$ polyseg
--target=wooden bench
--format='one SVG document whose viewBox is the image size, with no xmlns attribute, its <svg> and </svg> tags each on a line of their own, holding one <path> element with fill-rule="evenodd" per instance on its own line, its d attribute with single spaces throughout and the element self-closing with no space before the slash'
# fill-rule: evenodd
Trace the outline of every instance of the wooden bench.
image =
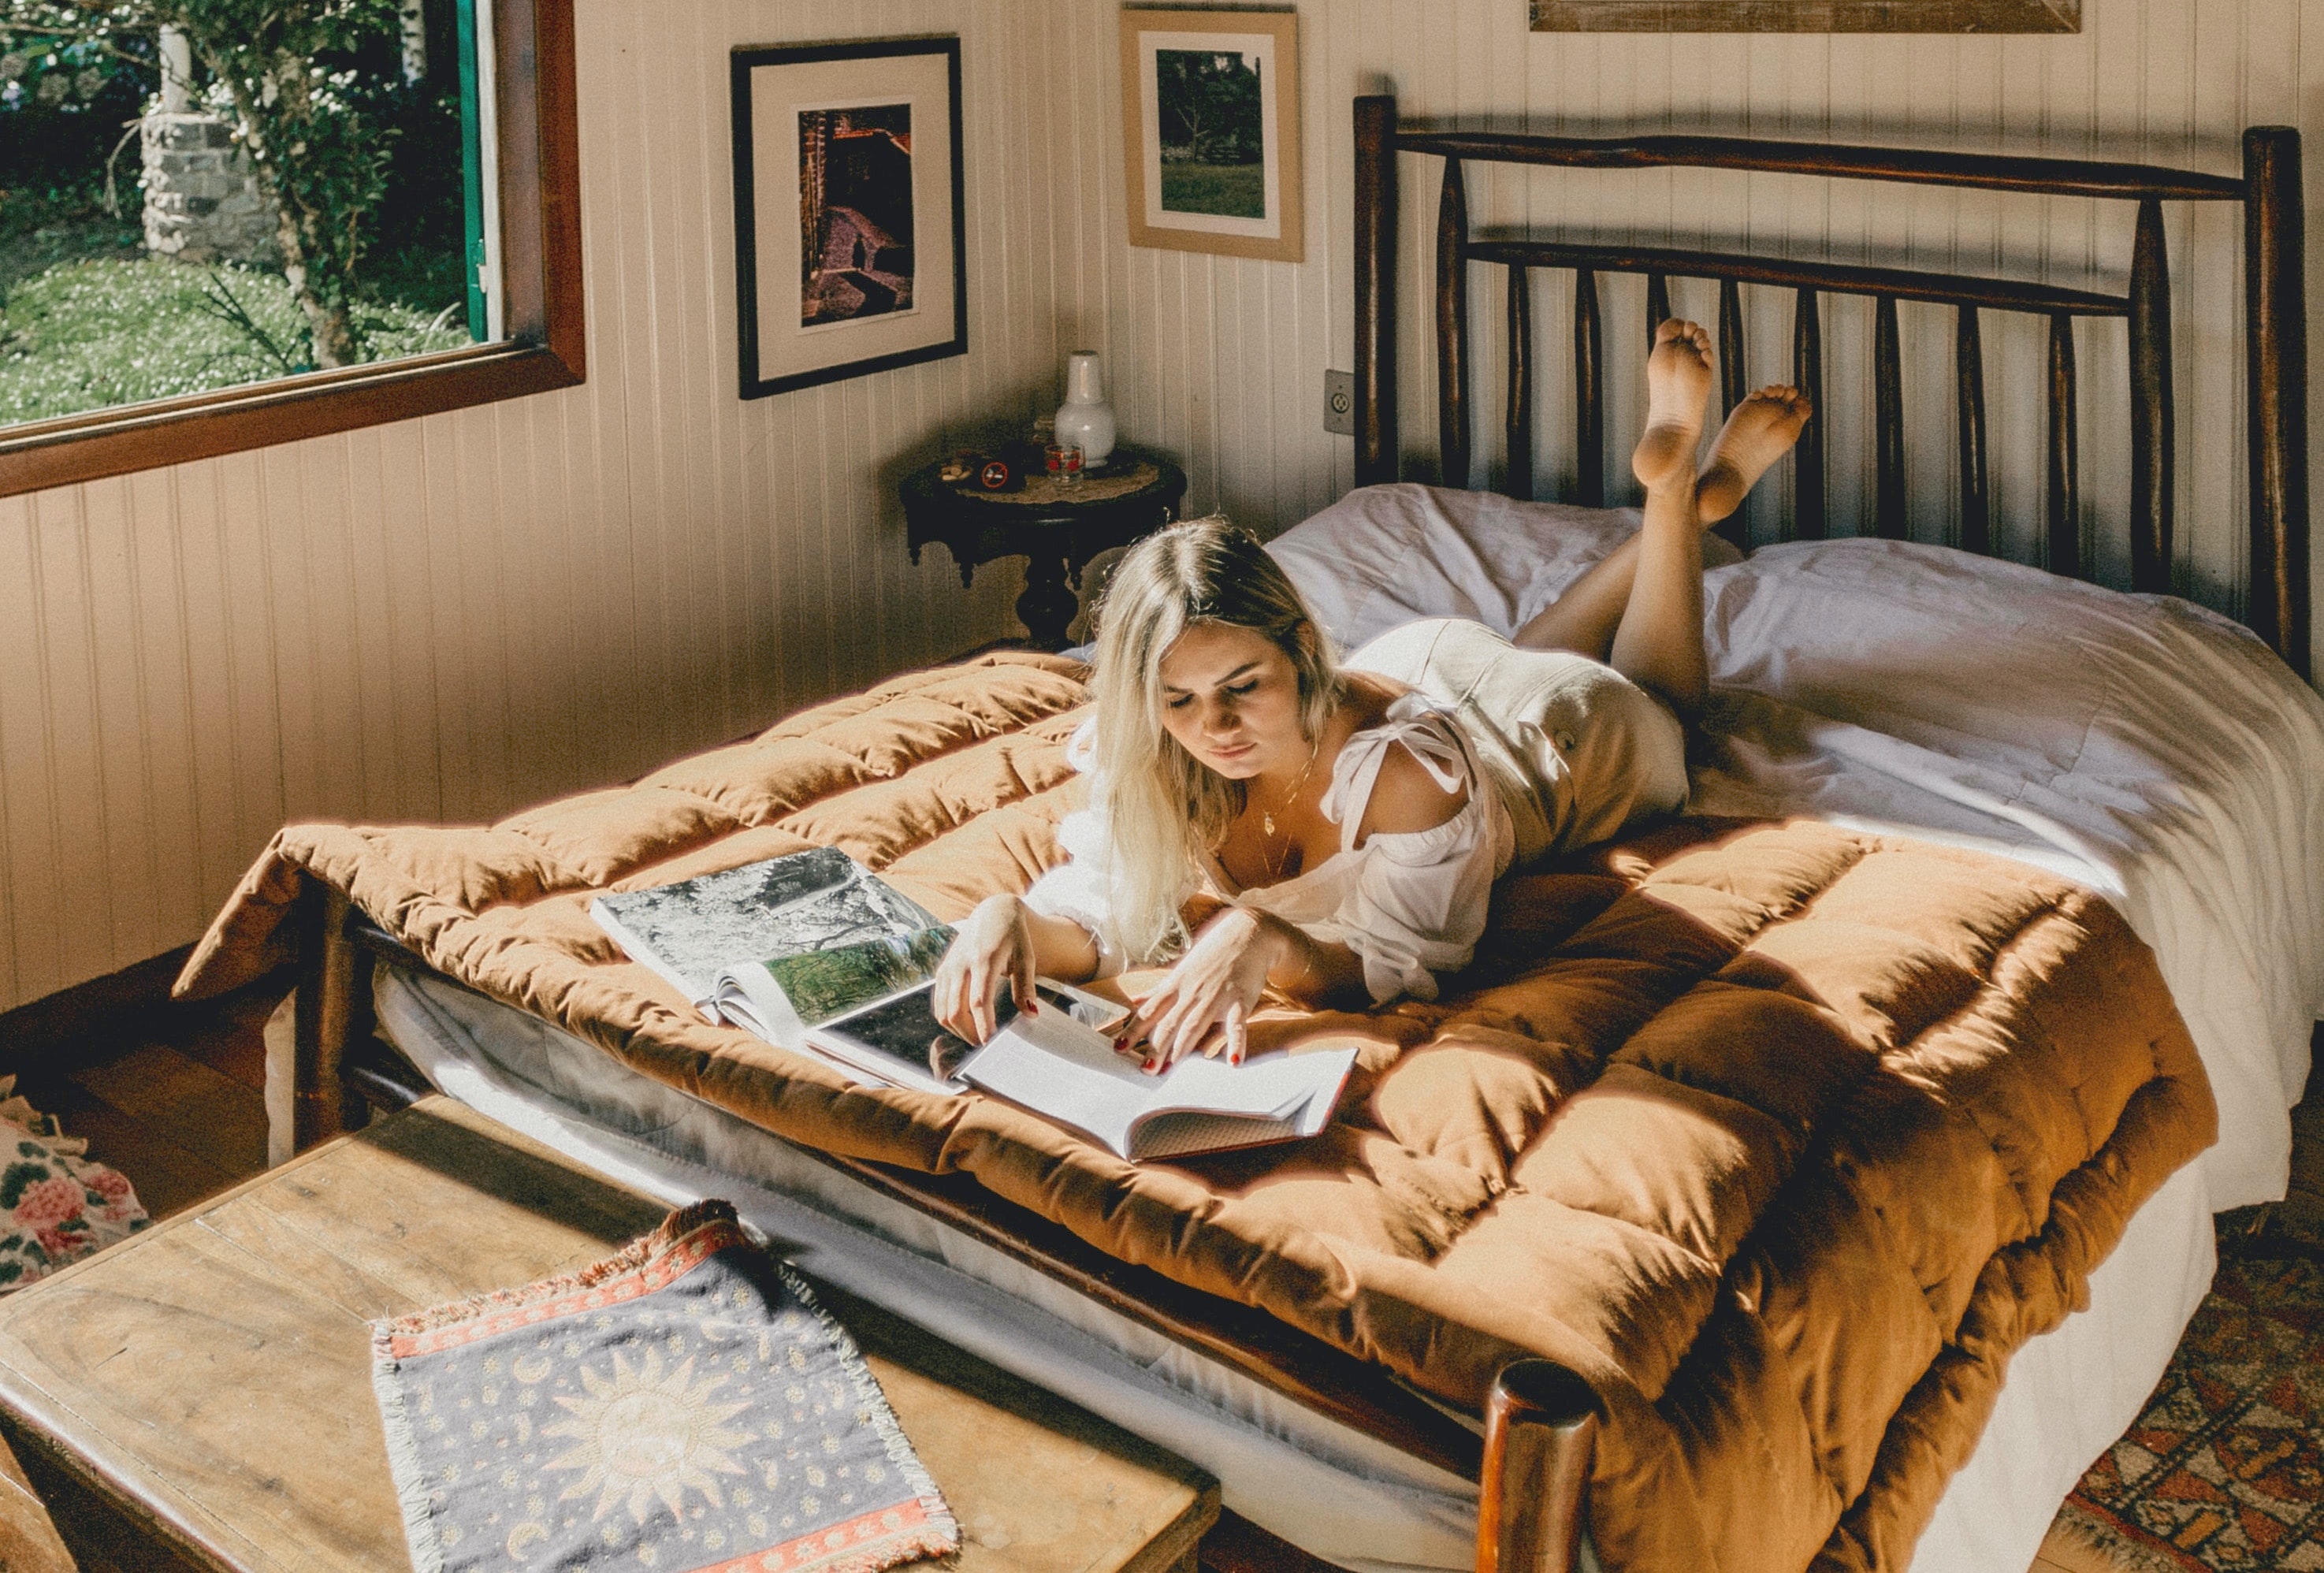
<svg viewBox="0 0 2324 1573">
<path fill-rule="evenodd" d="M 0 1426 L 85 1573 L 202 1569 L 207 1573 L 375 1573 L 409 1565 L 372 1384 L 368 1320 L 558 1273 L 598 1258 L 655 1225 L 667 1210 L 446 1099 L 430 1098 L 0 1302 Z M 836 1290 L 818 1285 L 827 1305 L 856 1337 L 903 1426 L 963 1524 L 960 1573 L 1193 1573 L 1197 1545 L 1220 1516 L 1218 1486 L 1192 1466 Z"/>
</svg>

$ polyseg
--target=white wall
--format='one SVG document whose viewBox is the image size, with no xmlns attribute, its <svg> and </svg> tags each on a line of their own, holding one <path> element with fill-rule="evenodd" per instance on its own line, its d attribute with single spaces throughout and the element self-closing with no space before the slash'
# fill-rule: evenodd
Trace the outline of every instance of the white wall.
<svg viewBox="0 0 2324 1573">
<path fill-rule="evenodd" d="M 1109 0 L 578 0 L 591 380 L 580 390 L 0 502 L 0 1008 L 189 940 L 284 818 L 477 820 L 736 734 L 789 707 L 1009 630 L 1014 566 L 987 567 L 966 594 L 940 547 L 909 566 L 891 489 L 902 467 L 995 420 L 1018 420 L 1052 404 L 1065 349 L 1106 350 L 1124 434 L 1185 458 L 1196 506 L 1221 505 L 1264 531 L 1293 524 L 1348 484 L 1351 445 L 1320 430 L 1321 371 L 1351 361 L 1349 97 L 1392 86 L 1408 114 L 1569 130 L 1652 126 L 2141 158 L 2233 172 L 2245 124 L 2300 124 L 2324 157 L 2324 7 L 2291 0 L 2089 0 L 2080 37 L 2004 39 L 1529 35 L 1519 0 L 1303 0 L 1309 261 L 1297 266 L 1130 249 L 1122 235 L 1115 5 Z M 735 399 L 724 57 L 733 44 L 957 31 L 966 52 L 972 355 L 765 401 Z M 1917 262 L 1978 271 L 2024 259 L 2054 281 L 2122 285 L 2131 217 L 2089 205 L 1689 172 L 1496 176 L 1471 187 L 1478 219 Z M 2204 600 L 2234 605 L 2243 508 L 2237 220 L 2221 209 L 2173 216 L 2183 584 Z M 2041 335 L 1987 325 L 1997 514 L 2024 540 L 2041 515 Z M 1915 527 L 1935 539 L 1951 506 L 1950 330 L 1941 310 L 1904 308 Z M 2119 576 L 2126 498 L 2120 328 L 2082 332 L 2085 500 L 2107 566 Z M 1869 308 L 1834 304 L 1825 322 L 1836 529 L 1868 511 Z M 1536 302 L 1545 361 L 1538 469 L 1545 495 L 1571 474 L 1563 282 L 1544 275 Z M 1614 452 L 1635 432 L 1642 286 L 1607 291 Z M 1497 466 L 1499 290 L 1479 275 L 1480 465 Z M 1406 161 L 1406 292 L 1425 288 L 1435 182 Z M 1434 448 L 1429 342 L 1406 330 L 1406 446 Z M 1784 374 L 1789 301 L 1771 293 L 1752 306 L 1753 380 Z M 1679 304 L 1707 316 L 1712 296 L 1696 286 Z"/>
</svg>

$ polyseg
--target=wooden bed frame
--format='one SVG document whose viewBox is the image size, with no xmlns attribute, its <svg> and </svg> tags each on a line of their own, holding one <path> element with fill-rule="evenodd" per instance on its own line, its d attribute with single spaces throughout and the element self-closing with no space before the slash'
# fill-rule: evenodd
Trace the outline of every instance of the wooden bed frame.
<svg viewBox="0 0 2324 1573">
<path fill-rule="evenodd" d="M 1357 483 L 1398 479 L 1395 319 L 1398 152 L 1442 158 L 1434 292 L 1442 474 L 1459 485 L 1471 474 L 1467 262 L 1499 262 L 1508 269 L 1508 491 L 1531 497 L 1533 390 L 1529 270 L 1570 267 L 1577 277 L 1574 362 L 1581 502 L 1604 502 L 1603 343 L 1593 277 L 1600 271 L 1646 274 L 1648 332 L 1667 312 L 1672 275 L 1720 280 L 1720 341 L 1725 404 L 1742 398 L 1742 282 L 1795 289 L 1794 381 L 1821 405 L 1821 293 L 1869 294 L 1876 300 L 1876 455 L 1879 534 L 1904 535 L 1904 444 L 1896 300 L 1938 301 L 1956 307 L 1962 546 L 1989 553 L 1997 538 L 1989 516 L 1979 311 L 2034 311 L 2050 318 L 2047 566 L 2086 577 L 2079 540 L 2073 317 L 2125 317 L 2130 335 L 2134 584 L 2144 591 L 2170 588 L 2174 446 L 2163 200 L 2237 201 L 2245 207 L 2251 573 L 2247 622 L 2304 677 L 2309 647 L 2306 351 L 2300 136 L 2290 127 L 2247 130 L 2242 179 L 2139 165 L 1692 136 L 1594 140 L 1405 124 L 1389 97 L 1355 100 Z M 1464 165 L 1483 161 L 1585 168 L 1691 167 L 1800 173 L 2133 201 L 2139 206 L 2127 294 L 2116 296 L 2000 280 L 1740 255 L 1473 235 L 1467 216 Z M 936 1177 L 818 1154 L 828 1164 L 1309 1407 L 1481 1484 L 1478 1573 L 1567 1573 L 1577 1557 L 1596 1421 L 1594 1397 L 1575 1375 L 1545 1360 L 1520 1361 L 1500 1374 L 1485 1405 L 1481 1435 L 1372 1366 L 1250 1308 L 1214 1298 L 1104 1255 L 1056 1224 L 993 1196 L 965 1176 Z M 397 1079 L 361 1064 L 372 1037 L 369 975 L 376 959 L 429 971 L 422 960 L 362 920 L 337 891 L 312 888 L 298 921 L 300 965 L 290 1033 L 269 1038 L 268 1090 L 272 1162 L 363 1120 L 363 1085 L 395 1098 Z M 1203 1561 L 1224 1573 L 1325 1569 L 1330 1567 L 1228 1513 L 1203 1547 Z M 1824 534 L 1824 446 L 1820 419 L 1800 441 L 1796 509 L 1785 538 Z"/>
<path fill-rule="evenodd" d="M 2163 201 L 2238 202 L 2244 206 L 2250 576 L 2246 621 L 2302 677 L 2309 675 L 2307 390 L 2301 138 L 2293 127 L 2259 126 L 2245 132 L 2242 179 L 2146 165 L 1691 135 L 1591 139 L 1402 124 L 1392 97 L 1355 100 L 1356 483 L 1398 480 L 1396 318 L 1398 152 L 1442 159 L 1434 289 L 1442 483 L 1467 486 L 1471 469 L 1468 262 L 1499 263 L 1508 270 L 1507 492 L 1531 501 L 1534 369 L 1530 271 L 1566 267 L 1576 275 L 1573 351 L 1580 504 L 1605 505 L 1603 343 L 1595 279 L 1600 271 L 1646 275 L 1646 335 L 1670 314 L 1666 281 L 1674 275 L 1720 280 L 1719 353 L 1724 409 L 1745 397 L 1741 283 L 1795 289 L 1793 382 L 1822 408 L 1821 294 L 1837 292 L 1875 299 L 1876 533 L 1905 536 L 1904 419 L 1896 302 L 1926 300 L 1955 307 L 1961 547 L 1993 556 L 1980 311 L 1991 308 L 2048 317 L 2048 473 L 2044 567 L 2069 577 L 2090 577 L 2080 554 L 2074 317 L 2126 317 L 2129 334 L 2132 588 L 2170 592 L 2175 460 L 2169 274 L 2162 209 Z M 1612 244 L 1560 243 L 1472 232 L 1467 209 L 1465 165 L 1491 162 L 1591 169 L 1684 167 L 1798 174 L 2135 202 L 2137 214 L 2127 293 L 2116 295 L 1993 278 Z M 1798 442 L 1795 505 L 1782 538 L 1822 538 L 1826 532 L 1824 434 L 1816 418 Z"/>
</svg>

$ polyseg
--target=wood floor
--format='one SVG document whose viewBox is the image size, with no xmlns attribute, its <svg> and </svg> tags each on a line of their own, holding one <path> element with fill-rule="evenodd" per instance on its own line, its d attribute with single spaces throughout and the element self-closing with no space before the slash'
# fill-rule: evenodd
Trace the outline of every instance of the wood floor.
<svg viewBox="0 0 2324 1573">
<path fill-rule="evenodd" d="M 149 1213 L 157 1219 L 178 1212 L 260 1173 L 265 1167 L 266 1122 L 263 1103 L 264 1022 L 289 987 L 288 980 L 123 1025 L 95 1063 L 62 1073 L 32 1069 L 19 1074 L 17 1088 L 38 1109 L 57 1116 L 67 1134 L 88 1139 L 90 1154 L 126 1173 Z"/>
<path fill-rule="evenodd" d="M 91 1154 L 127 1173 L 146 1208 L 157 1219 L 189 1207 L 263 1170 L 267 1128 L 263 1108 L 264 1024 L 290 985 L 284 979 L 120 1029 L 98 1062 L 65 1073 L 24 1072 L 18 1087 L 39 1109 L 57 1115 L 69 1134 L 88 1137 Z M 2294 1114 L 2293 1175 L 2286 1210 L 2324 1227 L 2324 1090 L 2312 1078 L 2307 1097 Z M 2126 1573 L 2121 1568 L 2054 1532 L 2027 1573 Z M 2324 1027 L 2319 1028 L 2318 1049 L 2324 1055 Z"/>
</svg>

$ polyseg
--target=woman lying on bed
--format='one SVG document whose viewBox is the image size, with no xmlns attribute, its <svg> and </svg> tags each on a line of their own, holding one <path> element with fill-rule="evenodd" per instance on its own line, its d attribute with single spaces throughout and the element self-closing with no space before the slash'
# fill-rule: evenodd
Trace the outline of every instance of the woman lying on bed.
<svg viewBox="0 0 2324 1573">
<path fill-rule="evenodd" d="M 1476 622 L 1434 619 L 1391 630 L 1335 667 L 1326 639 L 1283 572 L 1251 536 L 1217 519 L 1189 522 L 1148 538 L 1122 560 L 1102 603 L 1094 666 L 1095 718 L 1076 734 L 1069 757 L 1091 774 L 1091 805 L 1059 826 L 1068 858 L 1024 895 L 990 897 L 964 921 L 934 984 L 939 1017 L 972 1042 L 989 1038 L 1004 982 L 1019 1008 L 1034 1009 L 1034 974 L 1081 981 L 1178 952 L 1177 963 L 1131 1018 L 1121 1046 L 1156 1072 L 1191 1052 L 1242 1058 L 1246 1019 L 1268 986 L 1313 1007 L 1435 996 L 1435 974 L 1465 966 L 1484 925 L 1492 882 L 1512 864 L 1611 837 L 1634 820 L 1677 808 L 1687 793 L 1682 718 L 1700 706 L 1705 685 L 1702 538 L 1795 440 L 1811 409 L 1793 388 L 1770 386 L 1737 406 L 1699 473 L 1694 465 L 1712 373 L 1707 334 L 1674 318 L 1660 327 L 1648 361 L 1649 417 L 1632 466 L 1646 491 L 1642 529 L 1508 641 Z M 1227 904 L 1189 935 L 1181 910 L 1206 882 Z"/>
</svg>

